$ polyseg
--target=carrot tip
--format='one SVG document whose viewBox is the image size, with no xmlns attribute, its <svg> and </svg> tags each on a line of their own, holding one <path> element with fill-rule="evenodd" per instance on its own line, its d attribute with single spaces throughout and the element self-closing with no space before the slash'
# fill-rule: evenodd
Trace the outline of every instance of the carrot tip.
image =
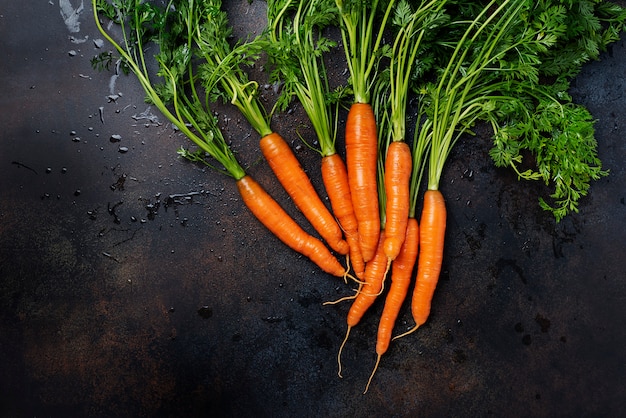
<svg viewBox="0 0 626 418">
<path fill-rule="evenodd" d="M 375 373 L 376 373 L 378 367 L 382 356 L 383 355 L 379 354 L 377 355 L 377 359 L 373 370 L 369 378 L 364 391 L 363 394 L 366 394 L 368 390 Z"/>
<path fill-rule="evenodd" d="M 349 336 L 351 330 L 351 326 L 348 325 L 347 331 L 343 341 L 339 349 L 338 356 L 337 355 L 338 365 L 338 375 L 341 379 L 343 377 L 341 373 L 342 371 L 341 357 L 342 351 L 346 343 Z"/>
</svg>

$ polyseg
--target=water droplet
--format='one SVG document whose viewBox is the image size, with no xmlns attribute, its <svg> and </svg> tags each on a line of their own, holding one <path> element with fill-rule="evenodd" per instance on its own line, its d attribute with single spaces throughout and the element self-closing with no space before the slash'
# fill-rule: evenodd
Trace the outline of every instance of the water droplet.
<svg viewBox="0 0 626 418">
<path fill-rule="evenodd" d="M 120 146 L 118 150 L 121 153 L 125 153 L 129 151 L 128 147 L 122 146 Z"/>
<path fill-rule="evenodd" d="M 122 138 L 121 135 L 117 134 L 114 134 L 110 136 L 110 142 L 113 143 L 120 142 Z"/>
<path fill-rule="evenodd" d="M 48 167 L 47 167 L 45 171 L 48 175 L 49 174 L 52 172 L 52 168 Z"/>
<path fill-rule="evenodd" d="M 197 312 L 202 318 L 206 319 L 210 318 L 213 314 L 213 313 L 212 309 L 208 306 L 202 306 Z"/>
<path fill-rule="evenodd" d="M 80 189 L 77 189 L 76 191 L 75 189 L 74 196 L 79 196 L 81 194 L 81 190 Z"/>
</svg>

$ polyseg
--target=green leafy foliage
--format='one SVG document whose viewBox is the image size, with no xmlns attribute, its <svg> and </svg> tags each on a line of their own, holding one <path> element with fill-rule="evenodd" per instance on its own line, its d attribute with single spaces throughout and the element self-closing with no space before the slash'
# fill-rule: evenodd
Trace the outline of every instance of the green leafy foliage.
<svg viewBox="0 0 626 418">
<path fill-rule="evenodd" d="M 512 167 L 521 179 L 543 181 L 550 189 L 549 197 L 539 198 L 540 206 L 553 213 L 557 221 L 569 213 L 577 211 L 580 198 L 586 195 L 591 182 L 607 174 L 601 167 L 594 135 L 594 120 L 586 108 L 573 102 L 568 92 L 569 82 L 585 62 L 598 58 L 598 54 L 624 30 L 624 9 L 598 0 L 497 0 L 468 4 L 464 1 L 450 0 L 446 9 L 450 16 L 449 30 L 441 32 L 432 49 L 439 52 L 434 57 L 434 74 L 425 77 L 413 88 L 422 99 L 424 117 L 433 121 L 433 144 L 430 160 L 429 187 L 437 187 L 442 168 L 452 146 L 465 133 L 469 133 L 478 120 L 488 120 L 494 131 L 494 146 L 490 154 L 496 165 Z"/>
<path fill-rule="evenodd" d="M 435 10 L 416 17 L 416 10 L 427 7 L 429 1 L 415 2 L 404 0 L 268 0 L 268 34 L 243 42 L 234 39 L 221 0 L 149 2 L 140 0 L 92 0 L 96 22 L 118 53 L 104 52 L 92 58 L 92 66 L 101 70 L 115 69 L 136 74 L 147 93 L 147 100 L 155 105 L 201 148 L 237 176 L 243 171 L 225 148 L 209 105 L 218 100 L 234 104 L 261 135 L 271 132 L 269 121 L 274 110 L 285 110 L 296 96 L 313 121 L 323 155 L 334 151 L 337 104 L 351 94 L 354 101 L 368 102 L 371 95 L 378 95 L 382 101 L 374 104 L 382 109 L 396 108 L 395 119 L 385 110 L 381 114 L 381 125 L 396 128 L 399 136 L 404 135 L 408 91 L 418 105 L 414 138 L 429 139 L 429 187 L 437 187 L 446 160 L 457 139 L 471 132 L 478 120 L 488 121 L 493 130 L 493 148 L 490 153 L 495 165 L 512 168 L 521 179 L 545 182 L 550 191 L 538 202 L 559 220 L 572 211 L 577 211 L 580 198 L 587 194 L 591 182 L 607 174 L 598 158 L 593 118 L 583 106 L 574 103 L 568 92 L 570 80 L 579 72 L 583 64 L 596 59 L 626 28 L 626 9 L 605 0 L 437 0 Z M 267 55 L 274 67 L 269 81 L 281 86 L 281 96 L 269 113 L 259 102 L 257 81 L 250 79 L 245 69 Z M 325 72 L 325 56 L 339 45 L 324 32 L 330 25 L 339 28 L 349 75 L 344 86 L 331 88 Z M 99 18 L 111 20 L 120 29 L 108 34 L 100 25 Z M 406 44 L 393 46 L 393 41 L 402 30 L 409 31 Z M 155 75 L 147 70 L 158 66 Z M 416 41 L 421 47 L 409 49 Z M 147 57 L 147 50 L 158 51 Z"/>
</svg>

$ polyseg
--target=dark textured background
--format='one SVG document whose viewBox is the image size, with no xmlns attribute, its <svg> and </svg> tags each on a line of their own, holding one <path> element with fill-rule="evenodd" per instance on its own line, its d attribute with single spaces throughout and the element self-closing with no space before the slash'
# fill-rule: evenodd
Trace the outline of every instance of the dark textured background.
<svg viewBox="0 0 626 418">
<path fill-rule="evenodd" d="M 162 116 L 143 102 L 143 93 L 134 78 L 93 71 L 88 59 L 110 46 L 97 47 L 100 36 L 92 22 L 90 1 L 19 1 L 0 6 L 0 77 L 3 89 L 0 104 L 0 415 L 5 416 L 487 416 L 617 416 L 626 414 L 625 304 L 626 300 L 626 144 L 626 45 L 618 41 L 599 62 L 588 65 L 573 85 L 572 94 L 596 116 L 600 157 L 611 175 L 595 183 L 576 214 L 557 224 L 537 206 L 536 195 L 547 192 L 541 184 L 519 183 L 510 171 L 495 169 L 487 154 L 490 144 L 486 130 L 456 146 L 441 184 L 450 208 L 443 270 L 429 323 L 414 334 L 391 344 L 367 396 L 361 394 L 375 359 L 375 333 L 382 305 L 378 303 L 352 333 L 344 352 L 344 379 L 336 377 L 336 354 L 345 332 L 346 304 L 322 307 L 322 303 L 351 293 L 350 287 L 323 273 L 270 236 L 245 209 L 231 180 L 181 160 L 174 151 L 189 142 L 171 129 Z M 243 164 L 297 219 L 302 220 L 262 159 L 256 135 L 231 108 L 220 109 L 220 119 Z M 296 106 L 291 114 L 277 115 L 272 126 L 289 138 L 316 185 L 320 185 L 319 158 L 295 136 L 296 129 L 311 139 L 306 119 Z M 237 34 L 258 31 L 264 24 L 264 2 L 227 1 Z M 338 57 L 329 66 L 334 77 L 342 77 L 345 67 Z M 398 325 L 402 330 L 412 323 L 406 306 Z M 272 89 L 263 85 L 263 94 L 271 104 Z M 62 10 L 71 9 L 65 23 Z"/>
</svg>

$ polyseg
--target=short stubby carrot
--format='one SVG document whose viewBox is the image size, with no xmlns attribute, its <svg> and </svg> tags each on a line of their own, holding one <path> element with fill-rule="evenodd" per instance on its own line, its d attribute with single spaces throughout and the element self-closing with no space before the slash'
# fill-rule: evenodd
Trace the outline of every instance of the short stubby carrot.
<svg viewBox="0 0 626 418">
<path fill-rule="evenodd" d="M 365 262 L 372 260 L 376 251 L 380 229 L 380 218 L 378 197 L 377 180 L 378 138 L 375 117 L 372 106 L 367 103 L 353 103 L 350 108 L 347 119 L 345 133 L 346 162 L 350 187 L 354 210 L 358 223 L 358 229 L 362 255 Z"/>
<path fill-rule="evenodd" d="M 360 247 L 357 220 L 354 212 L 348 180 L 346 165 L 340 155 L 337 153 L 322 157 L 321 166 L 322 179 L 331 204 L 332 211 L 344 232 L 345 238 L 349 245 L 349 259 L 353 269 L 358 278 L 362 278 L 365 268 L 365 264 L 362 256 Z"/>
<path fill-rule="evenodd" d="M 302 168 L 291 148 L 278 133 L 272 133 L 260 139 L 260 146 L 263 154 L 279 181 L 297 206 L 314 228 L 333 250 L 342 255 L 348 254 L 349 250 L 348 244 L 343 238 L 343 233 L 336 220 L 330 211 L 322 201 L 307 175 Z"/>
<path fill-rule="evenodd" d="M 247 175 L 236 181 L 238 188 L 244 202 L 261 223 L 266 227 L 285 244 L 294 250 L 308 257 L 324 271 L 338 277 L 346 277 L 346 271 L 323 243 L 323 242 L 304 231 L 264 189 L 251 176 Z"/>
<path fill-rule="evenodd" d="M 387 150 L 385 161 L 385 166 L 384 183 L 386 196 L 385 219 L 385 232 L 386 236 L 384 244 L 384 250 L 389 260 L 395 259 L 399 254 L 405 238 L 409 215 L 410 200 L 409 195 L 409 186 L 412 168 L 412 159 L 410 147 L 404 141 L 395 141 L 390 144 Z"/>
</svg>

